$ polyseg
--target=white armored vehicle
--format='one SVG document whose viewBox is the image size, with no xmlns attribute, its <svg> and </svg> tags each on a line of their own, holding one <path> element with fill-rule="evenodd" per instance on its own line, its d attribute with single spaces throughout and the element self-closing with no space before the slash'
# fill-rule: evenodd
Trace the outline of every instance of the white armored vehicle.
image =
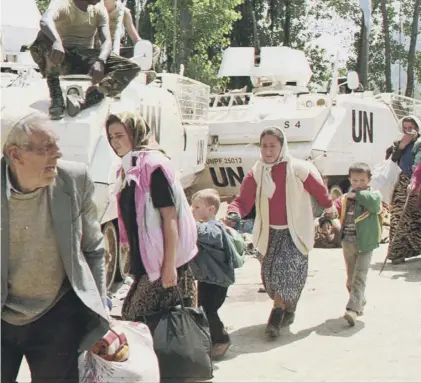
<svg viewBox="0 0 421 383">
<path fill-rule="evenodd" d="M 83 111 L 74 118 L 67 116 L 58 121 L 51 121 L 57 133 L 64 159 L 82 162 L 88 166 L 90 175 L 95 183 L 95 199 L 98 206 L 99 217 L 105 235 L 107 271 L 107 283 L 110 287 L 116 274 L 124 278 L 127 272 L 126 266 L 127 254 L 120 253 L 119 246 L 118 225 L 116 224 L 117 210 L 114 188 L 117 167 L 120 161 L 108 144 L 105 129 L 105 121 L 109 114 L 121 111 L 137 111 L 144 117 L 153 131 L 156 139 L 172 159 L 179 172 L 183 188 L 189 188 L 194 182 L 198 174 L 204 170 L 206 160 L 208 136 L 207 114 L 210 91 L 208 86 L 177 74 L 158 74 L 155 81 L 146 85 L 146 74 L 141 72 L 116 99 L 107 98 L 97 105 Z M 2 88 L 2 109 L 17 103 L 48 113 L 50 101 L 46 80 L 31 80 L 27 87 L 12 87 Z M 84 93 L 91 83 L 88 76 L 68 76 L 61 78 L 61 85 L 64 95 L 70 92 Z M 145 52 L 132 59 L 142 63 L 142 68 L 149 69 L 152 62 L 152 47 L 149 42 L 150 51 Z M 149 62 L 149 68 L 145 67 L 145 62 Z M 147 45 L 143 39 L 141 46 Z"/>
<path fill-rule="evenodd" d="M 194 188 L 215 187 L 222 195 L 229 196 L 238 194 L 241 181 L 259 157 L 259 137 L 264 128 L 274 126 L 282 128 L 286 133 L 292 156 L 312 161 L 324 177 L 331 191 L 337 195 L 348 189 L 348 168 L 354 162 L 365 162 L 372 166 L 384 159 L 386 148 L 401 135 L 397 120 L 408 114 L 421 115 L 421 101 L 392 94 L 381 94 L 374 96 L 372 92 L 361 91 L 357 74 L 351 71 L 342 83 L 334 73 L 330 92 L 310 92 L 308 86 L 312 73 L 304 53 L 287 47 L 262 47 L 259 66 L 255 66 L 255 48 L 228 48 L 224 54 L 219 76 L 250 76 L 254 87 L 252 93 L 237 91 L 211 96 L 209 115 L 210 137 L 206 168 Z"/>
<path fill-rule="evenodd" d="M 21 0 L 17 1 L 1 1 L 1 12 L 0 41 L 1 81 L 1 87 L 14 86 L 21 86 L 24 84 L 29 83 L 32 79 L 41 78 L 35 64 L 30 56 L 29 52 L 21 52 L 23 46 L 27 46 L 34 41 L 38 32 L 39 28 L 40 13 L 34 0 Z"/>
</svg>

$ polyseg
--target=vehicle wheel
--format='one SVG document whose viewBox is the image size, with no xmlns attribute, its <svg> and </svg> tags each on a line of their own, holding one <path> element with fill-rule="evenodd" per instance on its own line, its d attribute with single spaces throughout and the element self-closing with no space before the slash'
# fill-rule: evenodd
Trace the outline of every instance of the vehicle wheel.
<svg viewBox="0 0 421 383">
<path fill-rule="evenodd" d="M 119 250 L 119 246 L 117 230 L 112 222 L 107 222 L 103 229 L 104 239 L 105 257 L 106 279 L 106 287 L 108 291 L 114 282 L 117 267 L 117 263 Z"/>
<path fill-rule="evenodd" d="M 120 249 L 118 260 L 118 267 L 116 279 L 121 280 L 119 281 L 124 281 L 129 274 L 128 272 L 129 270 L 130 250 L 124 250 Z"/>
<path fill-rule="evenodd" d="M 336 200 L 336 199 L 341 197 L 343 194 L 341 187 L 337 185 L 333 185 L 329 190 L 329 192 L 333 199 Z"/>
</svg>

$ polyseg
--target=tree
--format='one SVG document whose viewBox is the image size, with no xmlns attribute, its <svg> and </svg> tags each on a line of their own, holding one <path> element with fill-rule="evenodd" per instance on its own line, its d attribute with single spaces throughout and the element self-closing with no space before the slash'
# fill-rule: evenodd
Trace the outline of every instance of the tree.
<svg viewBox="0 0 421 383">
<path fill-rule="evenodd" d="M 233 24 L 232 30 L 229 38 L 231 47 L 259 47 L 265 44 L 266 37 L 263 29 L 261 26 L 264 15 L 266 4 L 266 0 L 246 0 L 235 8 L 240 16 Z M 230 77 L 228 87 L 232 89 L 237 89 L 242 88 L 245 86 L 251 87 L 251 83 L 249 77 Z"/>
<path fill-rule="evenodd" d="M 399 41 L 396 37 L 400 29 L 397 14 L 398 5 L 388 0 L 373 0 L 372 5 L 372 25 L 369 42 L 368 69 L 368 88 L 374 89 L 380 91 L 393 91 L 391 71 L 392 65 L 399 62 L 402 66 L 406 66 L 407 52 L 405 48 L 405 41 Z M 364 27 L 358 0 L 345 1 L 343 0 L 327 0 L 329 6 L 337 12 L 342 18 L 346 18 L 350 15 L 353 22 L 359 29 L 354 36 L 354 47 L 350 54 L 350 58 L 347 64 L 348 68 L 352 70 L 356 70 L 361 76 L 362 70 L 361 65 L 365 59 L 362 54 L 362 47 Z M 403 14 L 408 14 L 414 0 L 402 0 L 400 3 L 404 9 Z M 405 30 L 409 36 L 408 27 Z M 386 10 L 384 6 L 386 2 Z"/>
<path fill-rule="evenodd" d="M 365 24 L 364 17 L 362 14 L 361 18 L 360 29 L 360 38 L 358 42 L 358 47 L 357 66 L 361 85 L 366 89 L 369 89 L 369 40 L 370 42 L 369 30 Z"/>
<path fill-rule="evenodd" d="M 421 84 L 421 51 L 420 51 L 416 53 L 415 66 L 416 82 L 420 84 Z"/>
<path fill-rule="evenodd" d="M 371 41 L 376 40 L 376 36 L 371 35 L 370 37 L 368 34 L 370 32 L 376 32 L 371 29 L 369 31 L 365 24 L 365 19 L 361 9 L 359 9 L 360 19 L 358 23 L 360 28 L 360 32 L 356 40 L 357 54 L 356 68 L 359 74 L 360 79 L 361 83 L 365 89 L 369 89 L 371 84 L 370 73 L 370 54 Z M 376 25 L 376 14 L 379 8 L 380 0 L 373 0 L 371 14 L 372 12 L 372 19 Z M 377 27 L 377 32 L 379 29 Z"/>
<path fill-rule="evenodd" d="M 385 69 L 384 74 L 385 72 L 386 86 L 386 92 L 392 92 L 391 63 L 392 59 L 391 54 L 390 29 L 389 23 L 388 0 L 381 0 L 381 4 L 380 4 L 383 22 L 383 27 L 384 41 L 385 65 Z"/>
<path fill-rule="evenodd" d="M 287 46 L 304 51 L 311 64 L 313 75 L 311 82 L 321 85 L 329 80 L 332 64 L 332 58 L 327 56 L 326 52 L 313 42 L 320 36 L 320 33 L 311 28 L 313 20 L 330 18 L 330 10 L 325 4 L 324 0 L 290 0 L 266 1 L 260 0 L 260 6 L 262 10 L 258 21 L 260 41 L 261 45 L 274 46 Z"/>
<path fill-rule="evenodd" d="M 414 4 L 414 8 L 412 24 L 411 33 L 410 45 L 408 55 L 407 80 L 407 84 L 405 94 L 408 97 L 412 97 L 414 93 L 415 69 L 414 71 L 415 66 L 416 56 L 416 49 L 417 37 L 419 33 L 418 27 L 420 15 L 421 0 L 415 0 Z"/>
<path fill-rule="evenodd" d="M 327 20 L 331 18 L 331 9 L 326 5 L 325 0 L 294 0 L 285 3 L 285 22 L 282 24 L 290 31 L 284 30 L 283 35 L 283 40 L 284 44 L 303 51 L 306 55 L 311 64 L 313 75 L 311 81 L 312 84 L 324 85 L 330 79 L 333 65 L 333 56 L 328 56 L 326 51 L 322 49 L 314 42 L 321 36 L 321 32 L 311 27 L 314 20 Z"/>
<path fill-rule="evenodd" d="M 284 38 L 283 45 L 286 46 L 291 46 L 291 31 L 293 12 L 293 8 L 292 10 L 293 5 L 291 0 L 285 0 L 284 2 L 285 6 L 285 10 L 284 23 L 283 22 L 284 28 Z"/>
<path fill-rule="evenodd" d="M 199 80 L 210 85 L 216 85 L 222 83 L 217 77 L 217 71 L 220 63 L 222 50 L 229 46 L 229 36 L 232 30 L 233 22 L 239 19 L 240 15 L 236 10 L 237 6 L 241 4 L 243 0 L 178 0 L 174 10 L 174 0 L 156 0 L 152 8 L 151 20 L 155 31 L 156 42 L 165 49 L 167 59 L 166 66 L 169 71 L 182 62 L 185 66 L 185 75 Z"/>
<path fill-rule="evenodd" d="M 154 31 L 155 33 L 151 20 L 151 12 L 153 11 L 153 7 L 155 2 L 155 0 L 146 0 L 144 6 L 141 10 L 140 14 L 139 27 L 139 33 L 141 37 L 148 40 L 152 42 L 154 42 L 155 37 L 154 36 Z"/>
<path fill-rule="evenodd" d="M 268 4 L 268 18 L 270 19 L 270 23 L 269 28 L 272 34 L 272 38 L 275 38 L 274 33 L 282 34 L 278 37 L 278 41 L 283 43 L 284 46 L 291 46 L 292 41 L 291 36 L 292 31 L 293 17 L 303 11 L 295 12 L 299 7 L 303 5 L 303 1 L 301 0 L 296 1 L 288 0 L 269 0 L 267 6 Z"/>
</svg>

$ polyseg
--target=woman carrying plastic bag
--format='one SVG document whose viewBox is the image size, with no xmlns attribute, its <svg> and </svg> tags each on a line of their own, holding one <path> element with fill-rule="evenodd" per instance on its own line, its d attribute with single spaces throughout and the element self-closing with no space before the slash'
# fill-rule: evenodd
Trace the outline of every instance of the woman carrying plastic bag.
<svg viewBox="0 0 421 383">
<path fill-rule="evenodd" d="M 388 159 L 383 161 L 377 165 L 373 168 L 373 173 L 371 183 L 372 188 L 379 191 L 381 194 L 384 202 L 385 202 L 389 205 L 392 201 L 393 193 L 395 189 L 397 183 L 402 170 L 397 164 L 390 159 Z"/>
</svg>

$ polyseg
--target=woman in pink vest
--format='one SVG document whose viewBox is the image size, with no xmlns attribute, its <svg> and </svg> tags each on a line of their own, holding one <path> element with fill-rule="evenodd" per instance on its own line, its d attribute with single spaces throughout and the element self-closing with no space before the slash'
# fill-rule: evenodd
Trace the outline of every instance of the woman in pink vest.
<svg viewBox="0 0 421 383">
<path fill-rule="evenodd" d="M 274 302 L 266 330 L 268 337 L 273 339 L 279 336 L 281 327 L 290 325 L 294 320 L 296 307 L 307 278 L 308 268 L 308 255 L 314 244 L 314 228 L 311 196 L 315 197 L 320 205 L 326 209 L 325 214 L 333 217 L 332 201 L 319 173 L 312 163 L 289 157 L 286 137 L 280 129 L 274 127 L 264 129 L 260 138 L 261 158 L 243 180 L 239 196 L 228 207 L 228 220 L 235 220 L 248 215 L 255 205 L 256 215 L 253 231 L 253 242 L 261 257 L 261 275 L 263 283 L 268 294 Z"/>
<path fill-rule="evenodd" d="M 111 146 L 118 156 L 122 158 L 122 165 L 119 170 L 116 185 L 116 191 L 119 213 L 118 217 L 121 246 L 130 249 L 130 272 L 135 279 L 123 304 L 122 315 L 124 320 L 141 321 L 145 319 L 152 331 L 156 323 L 150 314 L 162 312 L 179 303 L 179 294 L 174 287 L 178 285 L 186 305 L 192 305 L 194 300 L 194 282 L 188 263 L 197 253 L 197 234 L 196 225 L 181 185 L 176 176 L 175 170 L 170 160 L 155 142 L 149 142 L 152 138 L 150 128 L 141 116 L 128 112 L 109 116 L 106 122 L 107 135 Z"/>
</svg>

